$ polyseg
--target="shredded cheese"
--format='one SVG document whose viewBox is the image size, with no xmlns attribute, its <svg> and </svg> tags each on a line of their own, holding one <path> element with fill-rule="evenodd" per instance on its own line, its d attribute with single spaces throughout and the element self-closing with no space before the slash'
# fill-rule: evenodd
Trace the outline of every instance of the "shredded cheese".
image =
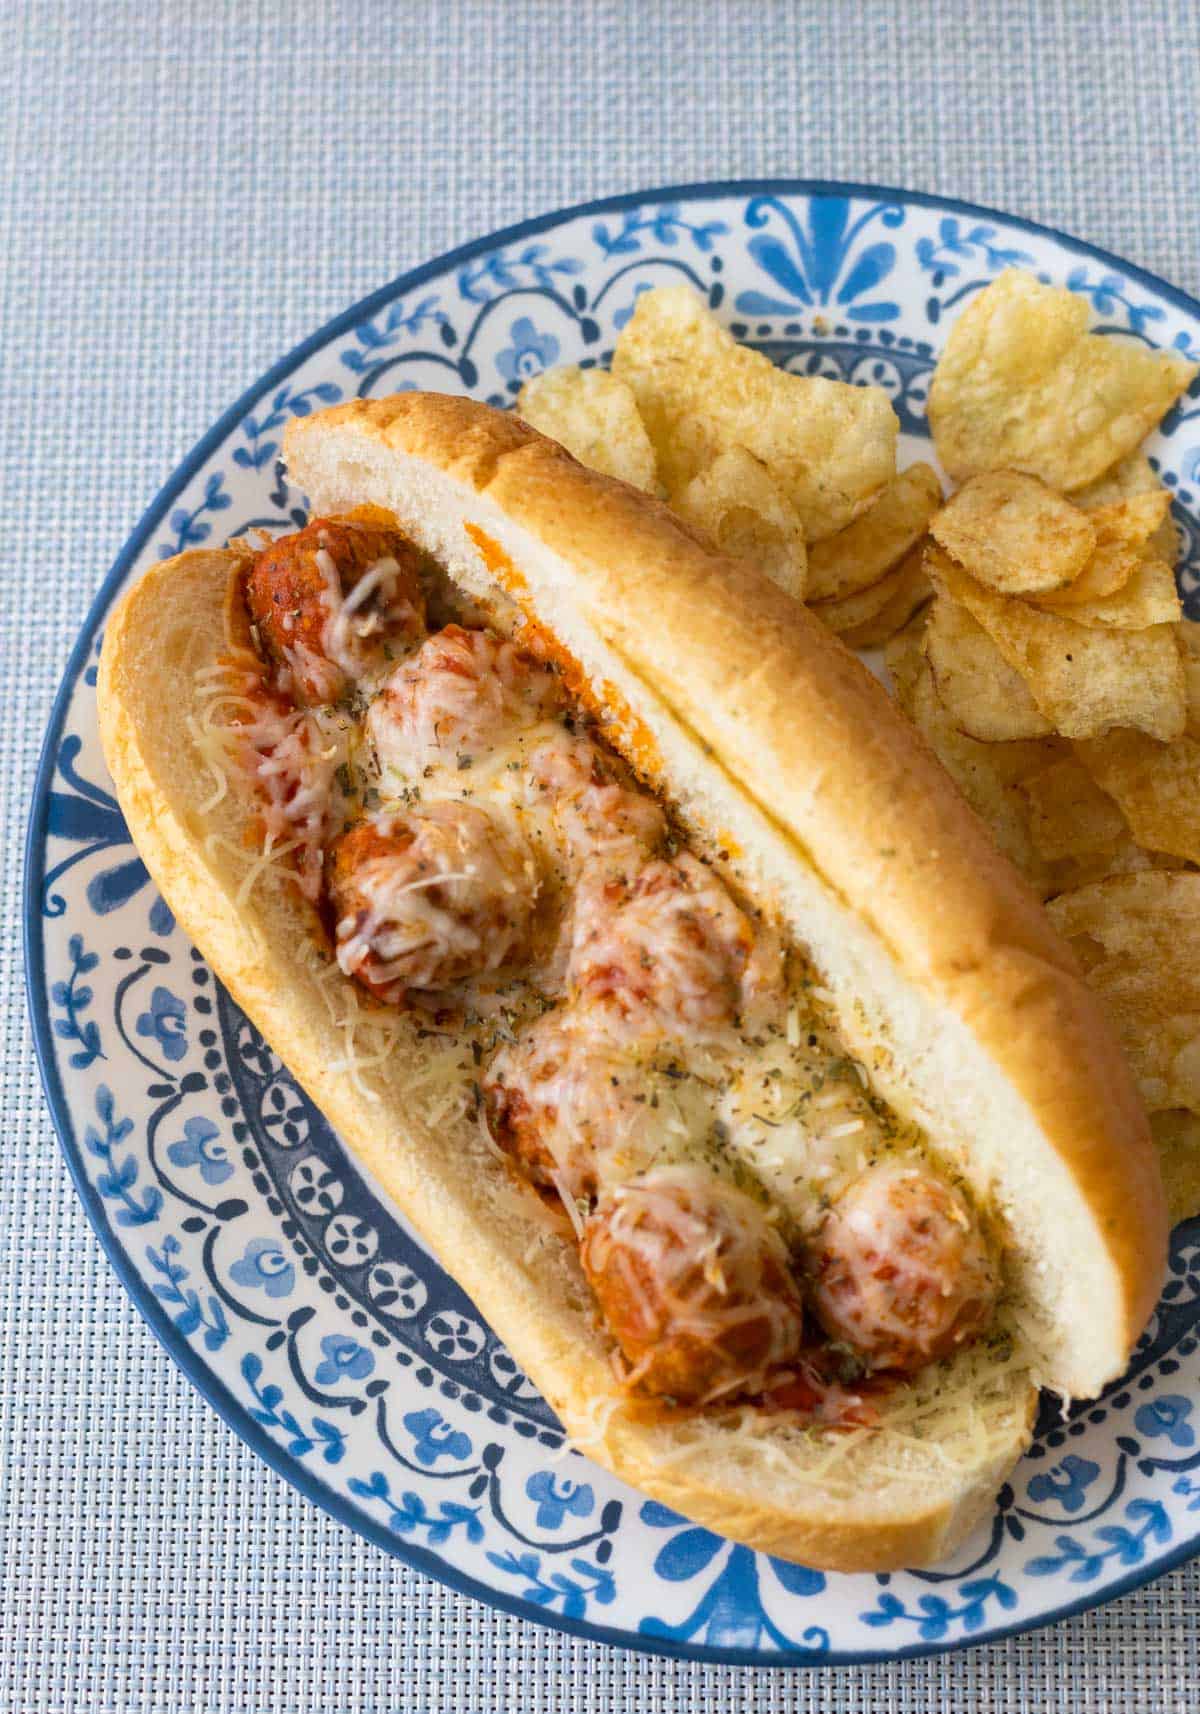
<svg viewBox="0 0 1200 1714">
<path fill-rule="evenodd" d="M 965 1353 L 949 1364 L 937 1364 L 886 1396 L 879 1406 L 878 1421 L 867 1427 L 800 1425 L 786 1412 L 771 1412 L 756 1404 L 717 1408 L 672 1421 L 670 1443 L 660 1439 L 655 1446 L 655 1464 L 663 1470 L 711 1470 L 715 1458 L 752 1472 L 767 1467 L 793 1487 L 821 1492 L 831 1503 L 852 1502 L 861 1489 L 867 1457 L 872 1487 L 879 1491 L 892 1482 L 910 1491 L 915 1477 L 940 1471 L 947 1480 L 983 1471 L 994 1457 L 1007 1457 L 1026 1431 L 1030 1374 L 1027 1357 L 1015 1349 L 1006 1357 L 992 1350 Z M 570 1422 L 569 1441 L 580 1452 L 603 1452 L 614 1420 L 628 1405 L 616 1390 L 593 1399 L 585 1416 Z"/>
<path fill-rule="evenodd" d="M 303 894 L 314 901 L 320 890 L 323 855 L 337 809 L 336 775 L 349 756 L 351 724 L 331 710 L 307 710 L 288 706 L 267 687 L 263 673 L 252 658 L 241 655 L 196 676 L 197 712 L 189 721 L 189 731 L 198 756 L 213 778 L 213 789 L 204 813 L 210 813 L 226 799 L 230 775 L 246 780 L 255 791 L 264 840 L 264 855 L 278 854 L 285 844 Z"/>
</svg>

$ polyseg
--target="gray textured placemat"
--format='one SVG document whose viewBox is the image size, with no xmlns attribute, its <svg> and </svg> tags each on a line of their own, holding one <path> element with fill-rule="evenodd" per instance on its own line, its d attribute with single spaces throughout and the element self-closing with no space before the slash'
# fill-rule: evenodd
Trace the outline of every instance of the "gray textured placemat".
<svg viewBox="0 0 1200 1714">
<path fill-rule="evenodd" d="M 811 1675 L 693 1667 L 588 1646 L 485 1609 L 410 1572 L 328 1520 L 257 1461 L 189 1388 L 134 1312 L 87 1226 L 54 1141 L 32 1060 L 19 984 L 19 848 L 41 729 L 70 642 L 100 577 L 165 474 L 221 409 L 285 349 L 355 297 L 436 252 L 520 217 L 610 191 L 714 177 L 806 174 L 868 179 L 983 200 L 1062 226 L 1200 291 L 1196 110 L 1200 33 L 1194 1 L 1045 4 L 624 3 L 392 4 L 233 0 L 209 4 L 0 0 L 0 481 L 4 686 L 0 702 L 0 822 L 6 849 L 0 922 L 4 1119 L 0 1142 L 1 1710 L 238 1714 L 338 1710 L 668 1714 L 741 1710 L 1147 1710 L 1189 1708 L 1197 1679 L 1199 1566 L 1057 1629 L 937 1661 Z"/>
</svg>

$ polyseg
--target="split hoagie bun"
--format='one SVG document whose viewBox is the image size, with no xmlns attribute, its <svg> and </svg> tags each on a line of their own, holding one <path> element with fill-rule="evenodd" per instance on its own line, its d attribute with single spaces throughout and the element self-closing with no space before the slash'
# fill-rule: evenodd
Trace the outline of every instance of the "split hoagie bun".
<svg viewBox="0 0 1200 1714">
<path fill-rule="evenodd" d="M 154 568 L 124 598 L 107 629 L 99 683 L 105 753 L 137 846 L 185 930 L 326 1115 L 451 1270 L 561 1417 L 574 1444 L 636 1486 L 710 1527 L 767 1552 L 834 1569 L 885 1569 L 943 1558 L 984 1511 L 1027 1440 L 1038 1386 L 1088 1397 L 1121 1372 L 1157 1295 L 1165 1251 L 1165 1204 L 1145 1120 L 1111 1031 L 1066 949 L 935 762 L 863 667 L 798 605 L 749 567 L 718 557 L 656 501 L 588 470 L 516 419 L 458 398 L 410 394 L 335 408 L 291 425 L 286 448 L 292 478 L 323 515 L 381 507 L 496 629 L 539 641 L 614 748 L 669 805 L 691 848 L 804 951 L 843 1049 L 864 1067 L 875 1096 L 920 1137 L 1000 1235 L 1004 1284 L 986 1332 L 881 1393 L 869 1421 L 822 1427 L 764 1399 L 716 1398 L 689 1408 L 627 1384 L 574 1241 L 517 1182 L 471 1110 L 448 1114 L 443 1068 L 410 1012 L 377 1004 L 321 949 L 312 911 L 285 866 L 255 859 L 256 805 L 232 785 L 213 791 L 202 688 L 247 638 L 243 597 L 252 547 L 186 554 Z"/>
</svg>

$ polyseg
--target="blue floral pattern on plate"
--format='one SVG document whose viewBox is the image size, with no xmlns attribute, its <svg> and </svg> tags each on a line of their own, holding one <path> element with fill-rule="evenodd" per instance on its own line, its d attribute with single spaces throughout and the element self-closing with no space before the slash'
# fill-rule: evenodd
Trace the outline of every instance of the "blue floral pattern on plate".
<svg viewBox="0 0 1200 1714">
<path fill-rule="evenodd" d="M 525 378 L 556 362 L 604 363 L 640 292 L 670 279 L 690 282 L 730 327 L 790 370 L 882 385 L 895 405 L 910 455 L 925 437 L 925 393 L 946 322 L 1006 264 L 1028 266 L 1086 296 L 1102 327 L 1193 353 L 1200 349 L 1200 306 L 1126 264 L 1022 221 L 932 198 L 860 187 L 763 184 L 648 193 L 537 221 L 429 265 L 353 308 L 279 365 L 218 423 L 160 497 L 108 580 L 68 668 L 39 770 L 26 880 L 27 954 L 35 1032 L 56 1124 L 88 1210 L 127 1285 L 180 1363 L 242 1435 L 307 1494 L 378 1543 L 479 1597 L 589 1636 L 695 1658 L 791 1665 L 926 1652 L 1001 1635 L 1113 1595 L 1200 1547 L 1200 1339 L 1200 1221 L 1177 1230 L 1164 1298 L 1124 1380 L 1063 1418 L 1045 1403 L 1031 1450 L 985 1523 L 949 1566 L 882 1578 L 827 1576 L 749 1552 L 635 1494 L 564 1447 L 556 1419 L 463 1294 L 385 1202 L 179 932 L 135 854 L 105 774 L 95 732 L 95 660 L 105 616 L 120 585 L 158 557 L 256 527 L 288 529 L 304 512 L 278 457 L 286 420 L 348 397 L 424 386 L 509 404 Z M 1184 543 L 1180 586 L 1195 611 L 1200 580 L 1200 401 L 1188 397 L 1169 416 L 1150 451 L 1172 493 Z"/>
<path fill-rule="evenodd" d="M 249 1289 L 263 1291 L 268 1297 L 277 1298 L 289 1295 L 295 1285 L 296 1273 L 279 1241 L 274 1238 L 255 1238 L 248 1242 L 241 1258 L 230 1266 L 229 1277 L 236 1284 Z"/>
<path fill-rule="evenodd" d="M 235 1170 L 221 1141 L 219 1127 L 204 1115 L 195 1115 L 186 1121 L 183 1139 L 167 1146 L 167 1157 L 178 1166 L 197 1168 L 205 1184 L 217 1185 L 232 1177 Z M 170 1057 L 182 1057 L 178 1053 Z"/>
</svg>

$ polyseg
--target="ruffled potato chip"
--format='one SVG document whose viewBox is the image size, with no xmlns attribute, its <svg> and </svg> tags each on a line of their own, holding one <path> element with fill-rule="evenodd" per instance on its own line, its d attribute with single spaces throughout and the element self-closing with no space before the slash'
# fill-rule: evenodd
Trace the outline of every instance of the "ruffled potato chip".
<svg viewBox="0 0 1200 1714">
<path fill-rule="evenodd" d="M 797 599 L 805 596 L 807 558 L 802 526 L 794 507 L 774 482 L 766 467 L 740 445 L 721 454 L 672 499 L 673 506 L 684 518 L 705 533 L 723 552 L 755 562 L 769 577 Z"/>
<path fill-rule="evenodd" d="M 1136 731 L 1120 729 L 1076 745 L 1078 756 L 1095 783 L 1119 805 L 1139 846 L 1168 854 L 1200 865 L 1200 739 L 1184 734 L 1167 745 Z"/>
<path fill-rule="evenodd" d="M 1135 451 L 1121 460 L 1094 482 L 1072 493 L 1072 503 L 1089 512 L 1139 495 L 1151 493 L 1166 494 L 1169 509 L 1170 495 L 1143 452 Z M 1155 555 L 1174 566 L 1179 554 L 1179 534 L 1168 508 L 1148 542 Z"/>
<path fill-rule="evenodd" d="M 849 525 L 814 545 L 809 557 L 808 599 L 814 602 L 841 599 L 877 584 L 922 537 L 942 498 L 941 483 L 930 465 L 918 463 L 897 474 L 879 497 Z"/>
<path fill-rule="evenodd" d="M 932 589 L 923 567 L 923 543 L 918 542 L 883 581 L 888 584 L 890 592 L 886 601 L 872 616 L 856 624 L 846 626 L 840 633 L 847 646 L 861 650 L 879 648 L 894 636 L 931 597 Z"/>
<path fill-rule="evenodd" d="M 807 542 L 833 534 L 864 510 L 894 476 L 898 423 L 886 394 L 880 389 L 791 374 L 774 366 L 766 356 L 736 343 L 690 286 L 673 284 L 639 294 L 634 314 L 618 338 L 613 361 L 613 372 L 630 386 L 658 457 L 660 472 L 670 493 L 678 493 L 725 450 L 740 445 L 761 460 L 800 514 Z"/>
<path fill-rule="evenodd" d="M 1069 610 L 1110 596 L 1127 586 L 1145 557 L 1163 559 L 1153 548 L 1166 517 L 1171 497 L 1164 488 L 1095 507 L 1090 514 L 1096 537 L 1096 549 L 1080 575 L 1068 587 L 1035 598 L 1036 604 L 1053 610 Z"/>
<path fill-rule="evenodd" d="M 1174 625 L 1158 623 L 1134 632 L 1080 624 L 1064 616 L 1038 610 L 1025 601 L 1002 597 L 975 581 L 937 548 L 926 554 L 926 568 L 935 586 L 958 600 L 987 631 L 1003 656 L 1025 681 L 1038 707 L 1062 736 L 1077 739 L 1097 736 L 1116 726 L 1132 726 L 1166 742 L 1183 732 L 1186 716 L 1184 675 Z"/>
<path fill-rule="evenodd" d="M 1096 544 L 1094 527 L 1086 515 L 1035 477 L 1008 470 L 994 470 L 969 479 L 936 515 L 929 528 L 935 540 L 978 581 L 1004 595 L 1037 594 L 1064 589 L 1077 579 L 1093 555 Z"/>
<path fill-rule="evenodd" d="M 1154 351 L 1124 338 L 1090 334 L 1088 301 L 1066 289 L 1044 285 L 1031 273 L 1009 269 L 975 297 L 952 328 L 931 382 L 927 414 L 939 458 L 949 474 L 961 480 L 985 470 L 1023 470 L 1064 493 L 1094 482 L 1138 445 L 1195 377 L 1198 367 L 1174 351 Z"/>
<path fill-rule="evenodd" d="M 1167 1201 L 1170 1224 L 1174 1226 L 1200 1213 L 1200 1117 L 1184 1109 L 1168 1109 L 1151 1115 L 1151 1130 L 1157 1148 Z"/>
<path fill-rule="evenodd" d="M 938 697 L 956 727 L 966 735 L 986 743 L 1043 737 L 1054 731 L 1051 723 L 1036 705 L 1022 677 L 1006 661 L 987 632 L 966 609 L 944 592 L 934 598 L 926 624 L 924 646 Z"/>
<path fill-rule="evenodd" d="M 581 463 L 651 493 L 659 493 L 654 449 L 638 412 L 634 394 L 624 382 L 605 370 L 564 367 L 544 372 L 523 384 L 516 405 L 517 414 L 529 425 L 563 445 Z"/>
<path fill-rule="evenodd" d="M 1152 1112 L 1174 1107 L 1200 1111 L 1200 874 L 1147 870 L 1106 879 L 1052 900 L 1046 908 L 1054 924 L 1076 948 L 1089 983 L 1107 1005 L 1130 1060 L 1146 1107 Z"/>
</svg>

